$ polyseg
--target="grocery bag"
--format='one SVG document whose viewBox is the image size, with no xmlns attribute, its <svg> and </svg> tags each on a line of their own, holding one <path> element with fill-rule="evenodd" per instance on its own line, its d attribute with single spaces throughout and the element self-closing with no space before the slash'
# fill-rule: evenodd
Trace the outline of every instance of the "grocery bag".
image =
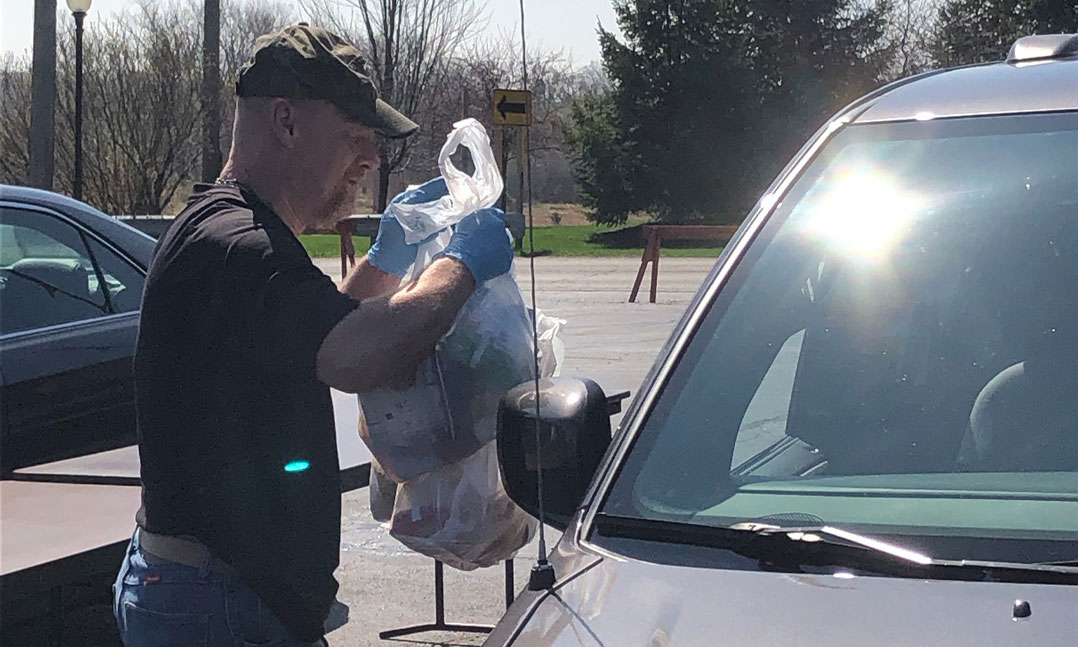
<svg viewBox="0 0 1078 647">
<path fill-rule="evenodd" d="M 382 389 L 364 393 L 359 402 L 367 423 L 359 432 L 387 477 L 399 483 L 464 459 L 495 438 L 498 402 L 509 389 L 536 376 L 531 321 L 512 271 L 480 284 L 459 313 L 451 329 L 437 345 L 434 355 L 419 366 L 413 386 L 405 390 Z M 406 241 L 419 244 L 416 262 L 404 280 L 413 280 L 449 242 L 452 226 L 476 210 L 492 206 L 502 191 L 502 183 L 484 127 L 473 118 L 457 122 L 438 158 L 447 193 L 437 200 L 415 204 L 393 203 L 388 207 L 406 231 Z M 449 156 L 461 145 L 469 149 L 476 171 L 471 177 L 455 168 Z"/>
<path fill-rule="evenodd" d="M 378 439 L 379 454 L 393 457 L 393 464 L 403 474 L 427 474 L 439 469 L 431 465 L 442 465 L 455 451 L 442 452 L 444 445 L 454 442 L 463 443 L 458 436 L 446 436 L 440 433 L 443 425 L 451 425 L 453 420 L 471 420 L 478 433 L 471 435 L 469 444 L 480 444 L 480 438 L 491 439 L 496 431 L 499 383 L 515 379 L 510 376 L 489 375 L 459 382 L 446 381 L 444 391 L 440 380 L 430 380 L 430 371 L 441 364 L 436 358 L 422 366 L 415 386 L 395 398 L 397 411 L 434 412 L 433 419 L 419 420 L 414 416 L 405 424 L 412 425 L 407 432 Z M 559 334 L 566 321 L 546 315 L 538 310 L 538 329 L 540 377 L 549 377 L 558 374 L 564 359 L 564 346 Z M 390 520 L 399 482 L 405 481 L 397 472 L 391 477 L 375 457 L 372 461 L 369 491 L 370 508 L 375 521 L 386 522 Z M 467 411 L 457 411 L 456 415 L 450 414 L 453 398 L 469 403 L 479 415 L 478 421 Z M 464 357 L 475 353 L 472 347 L 450 345 L 446 352 Z M 361 407 L 360 416 L 360 435 L 371 445 L 369 428 Z M 517 357 L 516 361 L 534 362 L 533 357 Z M 437 403 L 414 401 L 425 397 L 433 398 Z M 457 341 L 469 338 L 461 328 Z M 485 381 L 492 386 L 474 388 Z M 527 372 L 528 368 L 517 367 L 516 371 Z M 473 369 L 464 368 L 456 373 L 461 374 Z M 466 321 L 474 323 L 474 318 L 466 316 Z"/>
<path fill-rule="evenodd" d="M 389 533 L 407 547 L 462 571 L 491 566 L 511 557 L 531 540 L 537 529 L 537 522 L 510 499 L 501 482 L 495 442 L 489 442 L 472 455 L 454 464 L 443 467 L 398 486 Z"/>
<path fill-rule="evenodd" d="M 495 438 L 498 404 L 505 393 L 516 385 L 534 378 L 535 373 L 531 326 L 519 290 L 511 276 L 507 274 L 481 284 L 465 304 L 449 332 L 437 345 L 434 355 L 419 365 L 413 386 L 404 390 L 382 389 L 364 393 L 359 399 L 367 425 L 360 427 L 361 436 L 387 476 L 397 482 L 403 482 L 470 455 Z"/>
</svg>

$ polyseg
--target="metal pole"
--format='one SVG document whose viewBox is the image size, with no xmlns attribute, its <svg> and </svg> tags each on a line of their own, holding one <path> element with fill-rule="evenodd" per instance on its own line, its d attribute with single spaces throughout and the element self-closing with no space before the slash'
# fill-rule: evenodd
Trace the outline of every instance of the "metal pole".
<svg viewBox="0 0 1078 647">
<path fill-rule="evenodd" d="M 83 167 L 82 132 L 83 58 L 83 23 L 85 16 L 85 12 L 73 12 L 76 24 L 75 99 L 74 134 L 74 168 L 73 197 L 77 200 L 83 200 Z"/>
<path fill-rule="evenodd" d="M 513 603 L 515 595 L 515 587 L 514 564 L 512 559 L 505 560 L 505 590 L 506 608 L 508 609 Z"/>
<path fill-rule="evenodd" d="M 203 50 L 202 67 L 202 161 L 201 180 L 208 183 L 216 180 L 222 168 L 222 154 L 220 146 L 221 115 L 220 46 L 220 0 L 204 0 Z"/>
<path fill-rule="evenodd" d="M 505 128 L 502 126 L 498 126 L 499 134 L 499 148 L 500 172 L 505 186 L 499 200 L 499 208 L 504 212 L 507 206 L 507 181 L 505 183 L 507 166 L 507 154 L 505 136 Z"/>
<path fill-rule="evenodd" d="M 441 626 L 445 626 L 444 589 L 444 568 L 442 562 L 435 560 L 435 611 L 436 617 L 435 624 Z"/>
<path fill-rule="evenodd" d="M 525 169 L 527 162 L 526 137 L 525 136 L 526 126 L 520 126 L 515 129 L 519 142 L 518 177 L 518 204 L 520 213 L 524 214 L 525 196 Z"/>
<path fill-rule="evenodd" d="M 32 70 L 29 151 L 29 184 L 34 187 L 52 191 L 54 184 L 54 150 L 56 83 L 56 0 L 35 0 L 34 9 L 33 59 Z"/>
</svg>

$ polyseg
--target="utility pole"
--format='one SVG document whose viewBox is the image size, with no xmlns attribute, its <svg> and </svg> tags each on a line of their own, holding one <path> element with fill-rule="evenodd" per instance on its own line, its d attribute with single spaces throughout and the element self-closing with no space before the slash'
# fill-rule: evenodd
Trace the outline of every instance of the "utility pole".
<svg viewBox="0 0 1078 647">
<path fill-rule="evenodd" d="M 55 108 L 56 90 L 56 0 L 34 0 L 33 61 L 32 65 L 29 158 L 29 185 L 51 191 L 54 185 Z"/>
<path fill-rule="evenodd" d="M 212 182 L 216 180 L 222 168 L 222 156 L 220 148 L 221 115 L 220 42 L 220 0 L 204 0 L 204 19 L 202 61 L 202 167 L 201 178 L 203 182 Z"/>
</svg>

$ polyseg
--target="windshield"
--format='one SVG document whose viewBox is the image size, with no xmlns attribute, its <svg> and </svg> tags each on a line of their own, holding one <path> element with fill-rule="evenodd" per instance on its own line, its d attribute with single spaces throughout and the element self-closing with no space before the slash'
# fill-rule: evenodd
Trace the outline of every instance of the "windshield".
<svg viewBox="0 0 1078 647">
<path fill-rule="evenodd" d="M 895 537 L 935 558 L 1034 562 L 1078 559 L 1078 242 L 1078 114 L 1067 113 L 849 126 L 835 135 L 778 204 L 707 313 L 659 396 L 601 508 L 605 514 L 724 527 L 752 519 L 784 525 L 823 522 L 855 531 Z"/>
</svg>

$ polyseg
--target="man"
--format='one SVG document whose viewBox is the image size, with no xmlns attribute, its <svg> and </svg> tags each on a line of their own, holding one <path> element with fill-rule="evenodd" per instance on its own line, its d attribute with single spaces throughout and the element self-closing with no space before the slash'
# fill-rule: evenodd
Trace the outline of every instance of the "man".
<svg viewBox="0 0 1078 647">
<path fill-rule="evenodd" d="M 145 286 L 135 367 L 143 490 L 136 531 L 116 582 L 115 612 L 126 645 L 323 645 L 323 625 L 338 586 L 333 574 L 339 555 L 340 506 L 338 462 L 329 386 L 353 393 L 407 381 L 445 333 L 476 284 L 509 270 L 512 254 L 500 212 L 483 209 L 460 222 L 446 251 L 407 290 L 395 291 L 416 253 L 393 218 L 385 215 L 374 247 L 338 290 L 311 262 L 295 235 L 310 227 L 329 227 L 349 210 L 362 177 L 377 167 L 377 135 L 403 138 L 418 127 L 377 97 L 358 51 L 335 35 L 302 23 L 258 39 L 237 83 L 238 104 L 231 153 L 217 185 L 197 185 L 186 208 L 158 243 Z M 398 199 L 422 201 L 431 196 L 419 190 Z"/>
</svg>

